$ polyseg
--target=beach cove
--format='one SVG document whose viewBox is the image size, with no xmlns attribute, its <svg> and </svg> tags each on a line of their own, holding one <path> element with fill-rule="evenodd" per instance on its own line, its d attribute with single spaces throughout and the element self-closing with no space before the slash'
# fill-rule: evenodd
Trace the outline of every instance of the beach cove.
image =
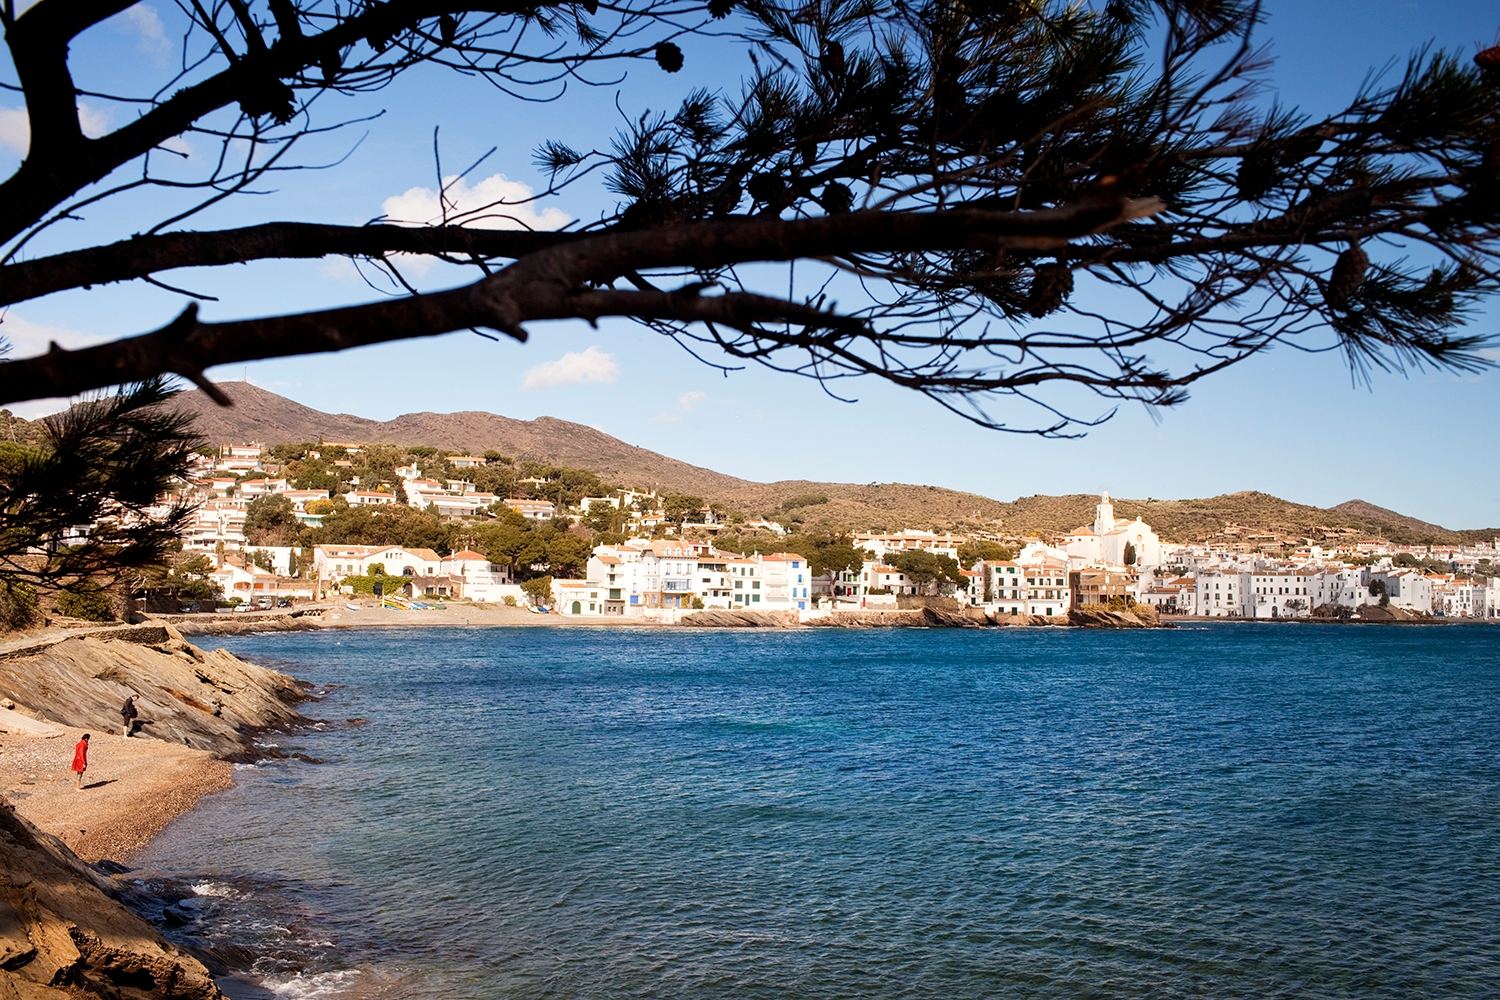
<svg viewBox="0 0 1500 1000">
<path fill-rule="evenodd" d="M 1500 856 L 1496 633 L 1481 626 L 1393 629 L 1203 625 L 1157 633 L 1055 629 L 975 630 L 369 629 L 223 638 L 232 652 L 332 688 L 310 712 L 370 722 L 288 735 L 277 749 L 319 760 L 273 759 L 238 769 L 234 788 L 206 798 L 135 857 L 136 878 L 191 896 L 173 940 L 220 954 L 241 953 L 259 996 L 845 996 L 1406 995 L 1496 992 Z"/>
</svg>

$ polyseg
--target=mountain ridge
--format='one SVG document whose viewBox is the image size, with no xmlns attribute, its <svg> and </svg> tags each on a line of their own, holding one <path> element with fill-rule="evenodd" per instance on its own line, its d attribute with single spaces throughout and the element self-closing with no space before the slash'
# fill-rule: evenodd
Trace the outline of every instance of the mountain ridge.
<svg viewBox="0 0 1500 1000">
<path fill-rule="evenodd" d="M 858 530 L 896 530 L 906 527 L 1000 530 L 1006 536 L 1057 536 L 1092 521 L 1097 497 L 1088 494 L 1022 497 L 1010 502 L 935 486 L 895 483 L 858 484 L 792 480 L 761 483 L 724 474 L 634 446 L 588 426 L 546 416 L 527 421 L 481 411 L 409 413 L 384 422 L 347 414 L 328 414 L 244 382 L 219 383 L 236 405 L 222 408 L 196 389 L 178 396 L 178 406 L 194 416 L 200 433 L 212 443 L 337 441 L 435 447 L 473 454 L 492 449 L 519 459 L 587 469 L 616 484 L 701 496 L 751 514 L 769 515 L 790 522 Z M 1244 491 L 1217 497 L 1171 501 L 1115 499 L 1117 516 L 1144 518 L 1166 541 L 1183 542 L 1271 533 L 1291 539 L 1380 535 L 1400 544 L 1449 544 L 1495 538 L 1500 529 L 1452 530 L 1354 499 L 1329 509 L 1295 503 L 1257 491 Z"/>
</svg>

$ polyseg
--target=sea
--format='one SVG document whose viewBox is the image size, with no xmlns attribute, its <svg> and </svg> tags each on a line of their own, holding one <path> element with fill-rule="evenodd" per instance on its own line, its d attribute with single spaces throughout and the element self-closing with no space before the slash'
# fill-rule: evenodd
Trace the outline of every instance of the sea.
<svg viewBox="0 0 1500 1000">
<path fill-rule="evenodd" d="M 283 669 L 318 686 L 307 729 L 262 737 L 269 759 L 238 767 L 234 789 L 205 799 L 135 859 L 132 877 L 160 895 L 167 933 L 208 955 L 229 995 L 241 998 L 737 998 L 1500 997 L 1500 628 L 1208 623 L 1164 631 L 1049 629 L 696 630 L 649 628 L 424 628 L 300 633 L 215 639 L 241 657 Z"/>
</svg>

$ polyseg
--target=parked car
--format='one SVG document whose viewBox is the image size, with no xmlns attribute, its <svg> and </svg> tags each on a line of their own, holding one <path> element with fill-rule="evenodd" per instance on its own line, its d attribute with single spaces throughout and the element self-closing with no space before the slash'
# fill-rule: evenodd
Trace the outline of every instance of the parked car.
<svg viewBox="0 0 1500 1000">
<path fill-rule="evenodd" d="M 233 607 L 233 612 L 238 613 L 248 612 L 253 610 L 253 604 L 241 603 Z"/>
</svg>

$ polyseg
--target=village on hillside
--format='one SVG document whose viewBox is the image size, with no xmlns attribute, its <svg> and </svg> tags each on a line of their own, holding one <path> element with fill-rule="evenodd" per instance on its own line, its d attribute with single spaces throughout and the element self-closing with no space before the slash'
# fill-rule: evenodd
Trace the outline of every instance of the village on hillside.
<svg viewBox="0 0 1500 1000">
<path fill-rule="evenodd" d="M 499 603 L 549 610 L 566 616 L 668 619 L 697 608 L 790 611 L 896 608 L 924 598 L 946 598 L 1001 618 L 1064 618 L 1074 607 L 1150 605 L 1164 615 L 1259 619 L 1354 618 L 1371 607 L 1452 618 L 1500 618 L 1500 539 L 1458 546 L 1404 545 L 1360 537 L 1297 545 L 1232 526 L 1210 543 L 1166 543 L 1144 520 L 1117 518 L 1108 493 L 1099 498 L 1093 522 L 1055 537 L 1009 537 L 1001 524 L 977 533 L 908 528 L 819 535 L 679 495 L 610 487 L 588 472 L 521 463 L 500 455 L 441 454 L 435 449 L 325 442 L 298 446 L 225 445 L 202 449 L 176 494 L 160 498 L 159 517 L 176 505 L 192 504 L 175 567 L 143 595 L 156 611 L 273 607 L 363 593 L 408 606 L 441 601 Z"/>
</svg>

